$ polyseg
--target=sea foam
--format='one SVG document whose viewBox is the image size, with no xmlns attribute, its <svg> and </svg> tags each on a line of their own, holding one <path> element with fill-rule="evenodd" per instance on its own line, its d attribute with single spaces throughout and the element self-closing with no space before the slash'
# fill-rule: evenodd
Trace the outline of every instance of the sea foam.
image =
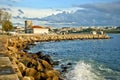
<svg viewBox="0 0 120 80">
<path fill-rule="evenodd" d="M 94 73 L 94 69 L 92 68 L 91 64 L 88 64 L 83 61 L 81 61 L 77 63 L 73 70 L 72 70 L 67 73 L 66 74 L 66 80 L 103 80 L 105 79 L 100 79 L 102 78 Z"/>
</svg>

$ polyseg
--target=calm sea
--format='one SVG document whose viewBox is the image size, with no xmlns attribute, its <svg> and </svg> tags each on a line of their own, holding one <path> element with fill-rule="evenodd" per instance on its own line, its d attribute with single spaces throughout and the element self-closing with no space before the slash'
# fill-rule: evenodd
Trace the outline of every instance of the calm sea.
<svg viewBox="0 0 120 80">
<path fill-rule="evenodd" d="M 72 68 L 66 73 L 64 74 L 66 78 L 65 80 L 120 80 L 120 34 L 108 34 L 113 38 L 109 39 L 91 40 L 71 40 L 73 41 L 68 40 L 59 42 L 46 42 L 36 43 L 36 47 L 35 45 L 33 48 L 31 48 L 30 52 L 35 52 L 42 51 L 43 53 L 51 55 L 54 60 L 56 60 L 60 61 L 60 65 L 58 65 L 56 68 L 56 69 L 58 68 L 59 69 L 61 64 L 65 64 L 70 63 L 72 64 Z"/>
</svg>

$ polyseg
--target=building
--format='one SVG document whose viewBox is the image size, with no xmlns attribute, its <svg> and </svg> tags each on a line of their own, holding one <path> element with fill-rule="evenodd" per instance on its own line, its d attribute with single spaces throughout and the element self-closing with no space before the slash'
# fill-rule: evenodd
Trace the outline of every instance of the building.
<svg viewBox="0 0 120 80">
<path fill-rule="evenodd" d="M 49 33 L 49 29 L 45 27 L 39 26 L 31 26 L 31 28 L 26 29 L 26 33 L 41 34 L 48 34 Z"/>
<path fill-rule="evenodd" d="M 49 30 L 50 29 L 40 26 L 32 26 L 32 30 L 34 34 L 48 34 Z"/>
<path fill-rule="evenodd" d="M 48 34 L 49 30 L 49 28 L 41 26 L 33 26 L 33 24 L 31 20 L 26 20 L 25 23 L 25 33 L 29 33 L 38 34 Z"/>
<path fill-rule="evenodd" d="M 25 23 L 25 33 L 27 33 L 27 31 L 29 28 L 30 30 L 33 24 L 31 20 L 26 20 Z"/>
</svg>

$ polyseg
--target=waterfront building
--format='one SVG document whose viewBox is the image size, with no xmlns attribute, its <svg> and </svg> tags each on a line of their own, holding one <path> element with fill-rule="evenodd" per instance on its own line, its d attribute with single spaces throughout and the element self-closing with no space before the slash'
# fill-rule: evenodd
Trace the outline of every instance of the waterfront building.
<svg viewBox="0 0 120 80">
<path fill-rule="evenodd" d="M 34 34 L 48 34 L 49 30 L 48 28 L 40 26 L 32 26 L 32 30 Z"/>
</svg>

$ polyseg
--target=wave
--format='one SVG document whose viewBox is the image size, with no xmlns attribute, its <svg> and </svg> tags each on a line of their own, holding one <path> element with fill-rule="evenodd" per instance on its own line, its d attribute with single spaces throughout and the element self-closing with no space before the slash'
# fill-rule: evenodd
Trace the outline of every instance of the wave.
<svg viewBox="0 0 120 80">
<path fill-rule="evenodd" d="M 96 71 L 92 68 L 91 64 L 86 63 L 83 61 L 79 61 L 76 65 L 73 70 L 72 70 L 67 73 L 66 73 L 65 77 L 66 75 L 66 80 L 103 80 L 105 79 L 101 76 L 99 76 L 97 75 L 101 73 L 97 73 L 96 75 Z M 94 72 L 95 72 L 95 73 L 94 74 Z"/>
</svg>

